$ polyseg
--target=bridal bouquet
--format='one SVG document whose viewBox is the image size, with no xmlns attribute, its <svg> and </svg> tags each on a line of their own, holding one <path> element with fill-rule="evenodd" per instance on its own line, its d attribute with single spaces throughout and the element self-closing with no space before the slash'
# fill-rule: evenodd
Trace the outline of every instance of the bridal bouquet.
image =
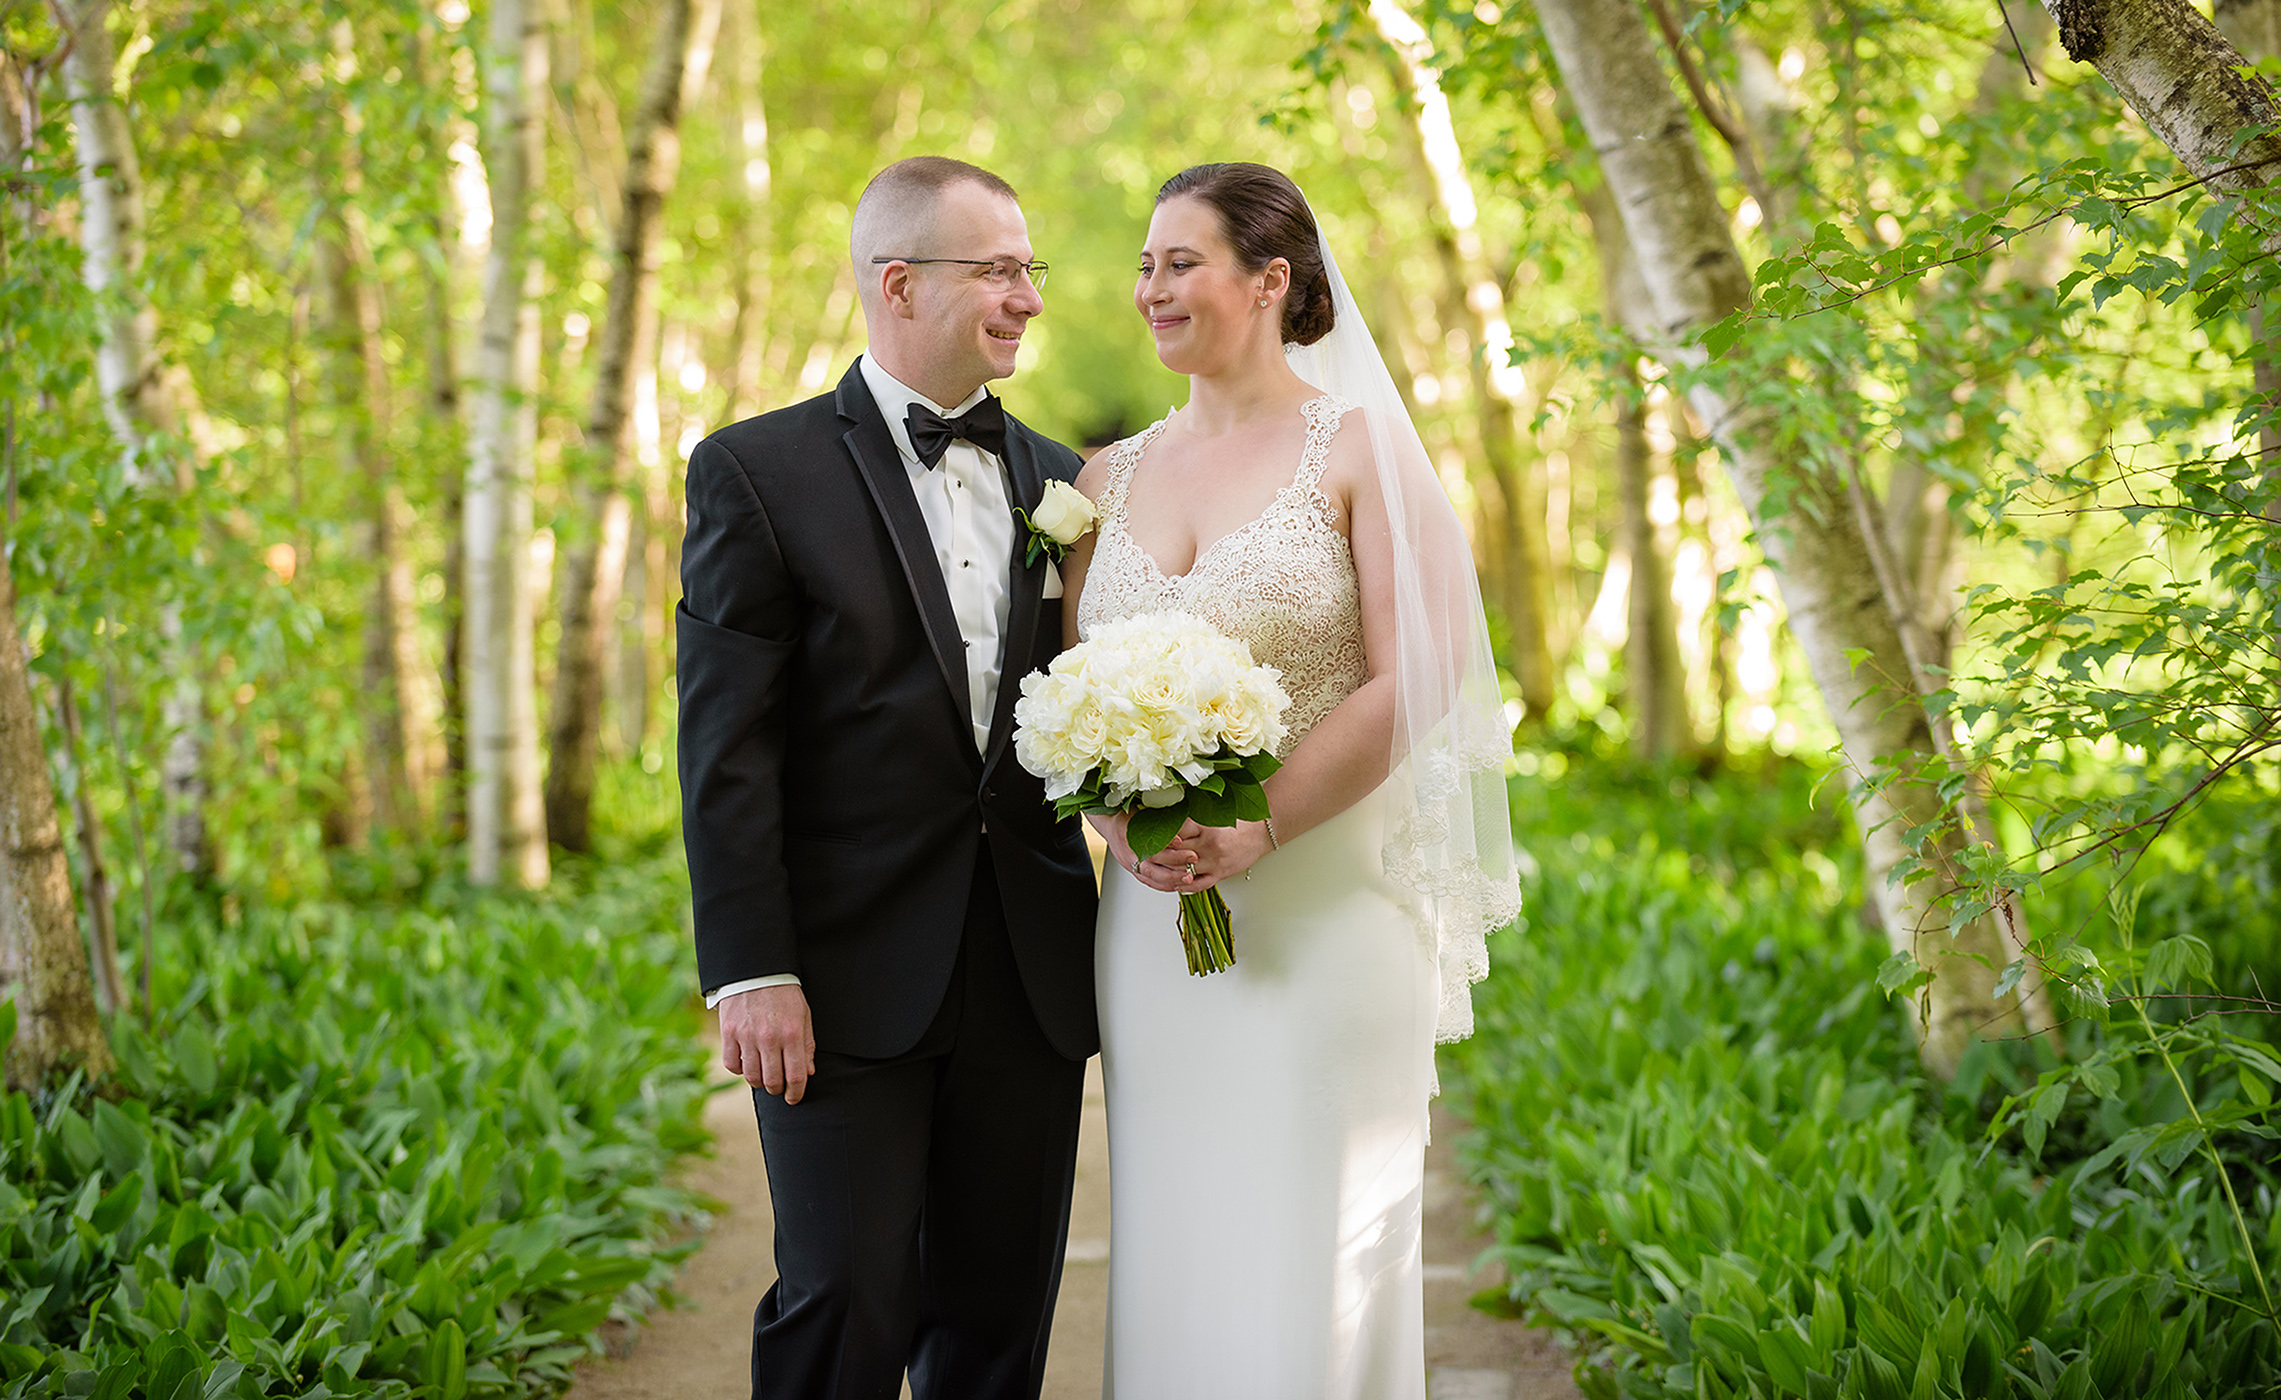
<svg viewBox="0 0 2281 1400">
<path fill-rule="evenodd" d="M 1254 664 L 1248 648 L 1193 615 L 1160 611 L 1098 627 L 1090 638 L 1060 655 L 1048 670 L 1025 676 L 1015 710 L 1017 759 L 1043 781 L 1057 815 L 1132 813 L 1127 836 L 1136 856 L 1144 860 L 1165 848 L 1186 822 L 1225 827 L 1270 817 L 1262 782 L 1281 765 L 1272 752 L 1286 734 L 1282 716 L 1290 703 L 1274 668 Z M 1216 889 L 1181 896 L 1179 926 L 1190 972 L 1200 976 L 1224 970 L 1235 961 L 1228 907 Z"/>
</svg>

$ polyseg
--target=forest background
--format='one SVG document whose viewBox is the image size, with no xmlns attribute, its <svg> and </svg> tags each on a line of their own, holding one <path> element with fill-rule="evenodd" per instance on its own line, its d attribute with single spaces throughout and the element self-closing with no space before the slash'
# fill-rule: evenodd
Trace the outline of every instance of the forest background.
<svg viewBox="0 0 2281 1400">
<path fill-rule="evenodd" d="M 0 1395 L 521 1395 L 555 1387 L 601 1325 L 664 1295 L 704 1203 L 664 1183 L 704 1134 L 672 757 L 679 462 L 707 430 L 826 389 L 863 345 L 846 222 L 867 175 L 904 154 L 950 153 L 1008 176 L 1054 277 L 1006 399 L 1032 425 L 1089 446 L 1138 430 L 1182 398 L 1130 308 L 1130 274 L 1157 184 L 1197 160 L 1263 160 L 1307 189 L 1473 535 L 1516 730 L 1512 788 L 1529 911 L 1497 941 L 1476 1038 L 1444 1055 L 1509 1281 L 1479 1302 L 1563 1330 L 1591 1395 L 2267 1395 L 2281 1366 L 2272 1104 L 2281 1073 L 2262 976 L 2276 951 L 2274 417 L 2276 103 L 2259 67 L 2281 55 L 2281 0 L 2112 0 L 1881 5 L 1842 0 L 1454 3 L 757 5 L 751 0 L 0 3 L 0 1042 Z"/>
</svg>

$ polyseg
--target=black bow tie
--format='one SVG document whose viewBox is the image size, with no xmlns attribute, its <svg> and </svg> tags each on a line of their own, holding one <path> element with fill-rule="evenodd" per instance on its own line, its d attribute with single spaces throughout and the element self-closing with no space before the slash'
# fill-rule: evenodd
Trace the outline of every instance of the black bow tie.
<svg viewBox="0 0 2281 1400">
<path fill-rule="evenodd" d="M 911 403 L 906 418 L 907 432 L 914 452 L 924 468 L 933 469 L 938 465 L 953 439 L 963 439 L 983 450 L 1003 459 L 1006 433 L 1005 416 L 1001 402 L 992 395 L 987 396 L 964 414 L 946 419 L 920 403 Z"/>
</svg>

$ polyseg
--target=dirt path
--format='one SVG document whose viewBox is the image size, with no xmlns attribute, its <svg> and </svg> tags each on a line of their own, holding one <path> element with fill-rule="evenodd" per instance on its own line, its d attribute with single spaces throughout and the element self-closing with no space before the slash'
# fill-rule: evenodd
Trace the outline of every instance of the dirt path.
<svg viewBox="0 0 2281 1400">
<path fill-rule="evenodd" d="M 771 1259 L 772 1218 L 750 1099 L 733 1088 L 714 1097 L 705 1117 L 717 1143 L 717 1156 L 694 1163 L 685 1180 L 730 1205 L 678 1281 L 685 1305 L 653 1315 L 642 1329 L 616 1341 L 610 1355 L 583 1366 L 569 1400 L 744 1400 L 749 1394 L 750 1312 L 774 1277 Z M 1433 1400 L 1576 1400 L 1567 1359 L 1543 1332 L 1495 1319 L 1468 1307 L 1466 1300 L 1486 1279 L 1467 1279 L 1467 1269 L 1486 1241 L 1472 1229 L 1472 1201 L 1451 1173 L 1451 1151 L 1462 1125 L 1437 1111 L 1428 1164 L 1425 1234 L 1427 1348 Z M 1048 1362 L 1044 1400 L 1098 1400 L 1106 1316 L 1109 1207 L 1106 1122 L 1096 1061 L 1089 1069 L 1068 1255 Z"/>
</svg>

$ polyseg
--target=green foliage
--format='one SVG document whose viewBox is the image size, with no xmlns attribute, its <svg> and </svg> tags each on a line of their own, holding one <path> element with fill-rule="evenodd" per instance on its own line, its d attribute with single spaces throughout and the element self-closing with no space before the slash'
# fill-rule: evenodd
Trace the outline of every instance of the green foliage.
<svg viewBox="0 0 2281 1400">
<path fill-rule="evenodd" d="M 1128 840 L 1137 857 L 1145 860 L 1165 848 L 1185 823 L 1192 820 L 1203 826 L 1231 827 L 1245 821 L 1262 821 L 1271 815 L 1262 783 L 1282 766 L 1272 752 L 1264 750 L 1243 756 L 1224 743 L 1216 754 L 1198 761 L 1208 771 L 1197 781 L 1182 785 L 1174 802 L 1156 807 L 1134 798 L 1121 808 L 1109 804 L 1102 766 L 1090 770 L 1080 788 L 1054 801 L 1056 817 L 1131 811 Z"/>
<path fill-rule="evenodd" d="M 1492 947 L 1493 974 L 1477 995 L 1478 1034 L 1444 1059 L 1476 1128 L 1462 1155 L 1490 1196 L 1509 1287 L 1483 1304 L 1555 1322 L 1589 1346 L 1578 1377 L 1592 1396 L 2110 1397 L 2264 1395 L 2281 1353 L 2257 1296 L 2225 1190 L 2229 1179 L 2249 1192 L 2259 1250 L 2280 1239 L 2270 1166 L 2235 1138 L 2220 1173 L 2163 1081 L 2077 1026 L 2078 1063 L 2109 1063 L 2090 1111 L 2057 1078 L 2031 1079 L 2051 1058 L 2031 1046 L 1982 1046 L 1952 1089 L 1921 1080 L 1908 1024 L 1876 987 L 1880 954 L 1857 924 L 1858 853 L 1826 820 L 1802 823 L 1811 774 L 1780 771 L 1713 782 L 1595 771 L 1585 783 L 1514 782 L 1516 829 L 1532 859 L 1524 923 Z M 1985 1085 L 2024 1091 L 1987 1121 L 1978 1100 Z M 2196 1083 L 2211 1104 L 2240 1091 L 2230 1076 Z M 2034 1131 L 2025 1153 L 2012 1149 L 2007 1126 L 2021 1116 Z M 2200 960 L 2191 950 L 2166 957 L 2172 970 Z"/>
<path fill-rule="evenodd" d="M 688 1012 L 682 877 L 672 861 L 595 874 L 593 888 L 543 901 L 434 898 L 396 911 L 317 903 L 250 910 L 236 927 L 183 928 L 166 1014 L 154 1033 L 120 1022 L 118 1097 L 92 1095 L 75 1081 L 39 1099 L 13 1094 L 0 1112 L 0 1396 L 513 1396 L 555 1390 L 605 1318 L 645 1309 L 693 1245 L 669 1243 L 704 1204 L 662 1178 L 674 1157 L 703 1147 L 701 1065 Z"/>
</svg>

